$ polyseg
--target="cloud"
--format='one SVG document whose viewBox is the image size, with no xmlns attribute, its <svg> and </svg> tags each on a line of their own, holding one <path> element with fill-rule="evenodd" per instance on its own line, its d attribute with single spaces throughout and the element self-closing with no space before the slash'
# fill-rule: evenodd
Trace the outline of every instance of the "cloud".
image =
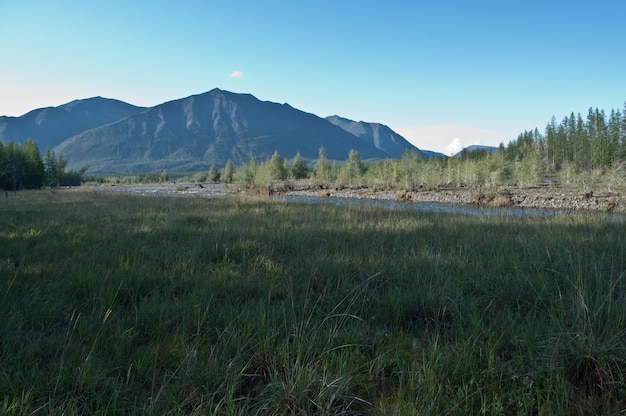
<svg viewBox="0 0 626 416">
<path fill-rule="evenodd" d="M 231 78 L 241 78 L 243 76 L 243 72 L 238 70 L 234 71 L 228 76 Z"/>
<path fill-rule="evenodd" d="M 479 128 L 471 126 L 442 124 L 440 125 L 430 125 L 399 127 L 394 129 L 419 149 L 435 151 L 449 155 L 457 153 L 464 147 L 475 144 L 498 146 L 502 140 L 507 135 L 502 132 Z"/>
<path fill-rule="evenodd" d="M 462 150 L 464 147 L 463 143 L 460 138 L 455 138 L 453 141 L 446 146 L 446 151 L 447 149 L 448 154 L 455 154 Z"/>
</svg>

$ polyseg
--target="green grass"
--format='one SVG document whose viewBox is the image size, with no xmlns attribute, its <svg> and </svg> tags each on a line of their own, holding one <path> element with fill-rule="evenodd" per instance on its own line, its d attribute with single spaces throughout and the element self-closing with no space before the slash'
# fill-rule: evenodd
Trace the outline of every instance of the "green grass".
<svg viewBox="0 0 626 416">
<path fill-rule="evenodd" d="M 228 415 L 321 414 L 519 414 L 617 414 L 626 407 L 626 245 L 624 224 L 589 215 L 542 218 L 481 217 L 422 213 L 355 206 L 308 205 L 239 198 L 158 197 L 41 191 L 18 193 L 0 201 L 0 413 L 14 415 L 39 414 L 211 414 Z"/>
</svg>

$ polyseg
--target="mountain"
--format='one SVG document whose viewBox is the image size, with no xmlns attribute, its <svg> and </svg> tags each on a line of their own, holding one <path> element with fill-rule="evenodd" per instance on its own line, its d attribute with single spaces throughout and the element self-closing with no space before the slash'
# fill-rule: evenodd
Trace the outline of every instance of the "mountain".
<svg viewBox="0 0 626 416">
<path fill-rule="evenodd" d="M 266 161 L 276 150 L 285 158 L 293 158 L 298 151 L 306 159 L 317 160 L 319 148 L 323 146 L 329 159 L 346 160 L 350 149 L 357 149 L 362 159 L 395 157 L 395 156 L 315 115 L 298 110 L 288 105 L 259 100 L 250 94 L 239 94 L 215 89 L 206 93 L 164 103 L 112 123 L 82 132 L 66 140 L 53 149 L 57 154 L 61 153 L 68 161 L 68 168 L 78 169 L 89 164 L 89 173 L 126 173 L 156 171 L 165 169 L 173 171 L 190 171 L 205 170 L 212 164 L 223 166 L 229 158 L 235 165 L 246 163 L 251 157 L 258 161 Z"/>
<path fill-rule="evenodd" d="M 56 107 L 50 107 L 33 110 L 19 117 L 0 116 L 0 138 L 6 141 L 11 140 L 21 143 L 30 138 L 36 141 L 42 152 L 47 148 L 51 149 L 67 139 L 86 130 L 101 126 L 116 121 L 144 110 L 144 107 L 139 107 L 117 100 L 97 97 L 75 101 Z"/>
<path fill-rule="evenodd" d="M 379 123 L 371 123 L 360 121 L 358 122 L 334 115 L 325 118 L 331 123 L 340 127 L 346 131 L 363 140 L 367 143 L 373 144 L 378 149 L 386 153 L 389 157 L 396 158 L 400 158 L 406 150 L 416 150 L 420 156 L 427 158 L 432 155 L 418 149 L 410 143 L 403 137 L 395 132 L 387 126 Z"/>
<path fill-rule="evenodd" d="M 455 154 L 454 157 L 459 157 L 476 152 L 484 152 L 491 153 L 493 154 L 497 152 L 498 148 L 498 147 L 493 146 L 481 145 L 472 145 L 464 148 L 460 151 Z"/>
<path fill-rule="evenodd" d="M 285 158 L 292 159 L 298 151 L 307 161 L 317 160 L 320 147 L 324 147 L 327 157 L 332 160 L 345 161 L 351 149 L 357 150 L 362 159 L 398 158 L 407 150 L 415 150 L 425 157 L 440 156 L 434 152 L 419 150 L 387 126 L 377 123 L 356 122 L 335 115 L 326 119 L 294 108 L 289 105 L 260 100 L 249 94 L 240 94 L 215 89 L 205 93 L 167 102 L 150 108 L 136 106 L 117 100 L 98 97 L 72 101 L 64 105 L 33 110 L 20 117 L 0 116 L 0 139 L 16 141 L 22 143 L 30 137 L 37 142 L 41 151 L 50 148 L 68 160 L 68 169 L 80 169 L 89 165 L 88 173 L 135 173 L 156 172 L 164 170 L 189 172 L 208 169 L 213 163 L 219 169 L 230 159 L 236 166 L 251 160 L 266 161 L 276 150 Z"/>
</svg>

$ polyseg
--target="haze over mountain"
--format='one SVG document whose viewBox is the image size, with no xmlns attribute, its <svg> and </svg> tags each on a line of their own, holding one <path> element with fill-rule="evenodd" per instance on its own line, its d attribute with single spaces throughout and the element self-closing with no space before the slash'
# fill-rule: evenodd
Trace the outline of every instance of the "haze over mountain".
<svg viewBox="0 0 626 416">
<path fill-rule="evenodd" d="M 235 166 L 246 163 L 252 158 L 258 161 L 266 161 L 276 150 L 285 158 L 292 159 L 298 151 L 307 160 L 317 159 L 320 146 L 324 148 L 329 159 L 345 161 L 351 148 L 357 150 L 363 159 L 398 158 L 407 150 L 415 150 L 425 157 L 432 156 L 433 152 L 422 152 L 386 126 L 376 123 L 355 122 L 336 116 L 325 119 L 294 108 L 289 105 L 260 100 L 249 94 L 240 94 L 214 89 L 208 92 L 171 101 L 149 108 L 133 106 L 124 102 L 97 97 L 84 100 L 77 100 L 59 107 L 34 110 L 21 117 L 1 117 L 0 122 L 0 137 L 20 141 L 30 137 L 37 141 L 41 149 L 50 148 L 68 160 L 68 169 L 79 169 L 89 165 L 88 173 L 141 173 L 162 171 L 195 171 L 206 170 L 213 164 L 219 169 L 230 159 Z"/>
</svg>

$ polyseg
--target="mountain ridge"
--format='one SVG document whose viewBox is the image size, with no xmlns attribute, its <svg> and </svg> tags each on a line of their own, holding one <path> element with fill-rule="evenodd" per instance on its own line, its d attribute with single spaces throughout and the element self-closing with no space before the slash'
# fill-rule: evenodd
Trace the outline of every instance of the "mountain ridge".
<svg viewBox="0 0 626 416">
<path fill-rule="evenodd" d="M 118 100 L 98 96 L 89 98 L 74 100 L 56 107 L 48 107 L 32 110 L 19 117 L 5 116 L 0 116 L 0 137 L 6 140 L 14 140 L 18 142 L 31 138 L 37 142 L 41 150 L 48 148 L 52 149 L 66 139 L 83 131 L 116 121 L 141 111 L 146 108 L 137 106 Z"/>
<path fill-rule="evenodd" d="M 357 122 L 336 116 L 325 118 L 295 108 L 290 105 L 260 100 L 251 94 L 230 92 L 215 88 L 209 91 L 165 102 L 152 107 L 139 107 L 117 100 L 98 97 L 72 101 L 57 107 L 48 107 L 31 111 L 20 117 L 0 117 L 0 137 L 19 140 L 31 137 L 39 144 L 40 149 L 50 148 L 68 160 L 68 169 L 81 169 L 88 164 L 90 173 L 138 173 L 164 170 L 189 171 L 205 170 L 212 165 L 221 168 L 229 159 L 236 165 L 246 163 L 251 159 L 266 161 L 276 150 L 285 158 L 293 158 L 297 152 L 310 161 L 317 159 L 320 146 L 324 148 L 329 159 L 346 160 L 350 149 L 357 150 L 364 160 L 401 157 L 405 150 L 415 150 L 425 157 L 429 157 L 428 151 L 418 149 L 388 127 L 378 123 Z M 21 137 L 7 137 L 6 132 L 19 132 Z M 44 141 L 37 138 L 45 129 Z"/>
</svg>

